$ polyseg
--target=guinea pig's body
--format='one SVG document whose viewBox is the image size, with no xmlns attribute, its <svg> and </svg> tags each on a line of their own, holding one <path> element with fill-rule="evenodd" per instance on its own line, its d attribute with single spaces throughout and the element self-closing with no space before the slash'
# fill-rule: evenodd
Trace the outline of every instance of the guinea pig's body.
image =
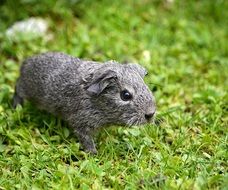
<svg viewBox="0 0 228 190">
<path fill-rule="evenodd" d="M 36 104 L 39 108 L 60 116 L 69 123 L 74 130 L 85 150 L 92 153 L 96 153 L 95 145 L 92 138 L 92 134 L 95 129 L 113 124 L 118 125 L 138 125 L 148 122 L 155 113 L 155 102 L 152 94 L 143 81 L 146 72 L 144 68 L 136 64 L 118 64 L 117 62 L 111 61 L 102 64 L 90 61 L 86 61 L 61 53 L 50 52 L 32 57 L 25 60 L 21 68 L 21 75 L 17 82 L 14 97 L 14 108 L 19 104 L 23 104 L 24 98 Z"/>
</svg>

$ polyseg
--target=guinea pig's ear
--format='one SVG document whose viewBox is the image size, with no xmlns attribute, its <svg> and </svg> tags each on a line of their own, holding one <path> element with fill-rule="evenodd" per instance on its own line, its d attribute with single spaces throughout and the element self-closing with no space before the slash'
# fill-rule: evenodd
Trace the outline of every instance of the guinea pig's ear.
<svg viewBox="0 0 228 190">
<path fill-rule="evenodd" d="M 147 70 L 142 66 L 138 64 L 134 63 L 131 63 L 127 64 L 127 67 L 136 72 L 143 78 L 148 74 Z"/>
<path fill-rule="evenodd" d="M 98 74 L 98 77 L 96 73 L 95 75 L 97 76 L 93 78 L 91 83 L 90 84 L 86 86 L 87 92 L 91 95 L 99 96 L 104 90 L 106 88 L 114 81 L 117 80 L 117 76 L 116 72 L 111 70 L 107 70 L 107 71 L 101 74 Z"/>
</svg>

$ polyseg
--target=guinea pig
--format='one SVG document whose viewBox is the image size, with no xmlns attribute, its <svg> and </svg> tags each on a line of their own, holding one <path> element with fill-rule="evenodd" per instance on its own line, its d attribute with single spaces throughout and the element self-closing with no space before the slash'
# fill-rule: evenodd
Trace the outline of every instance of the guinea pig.
<svg viewBox="0 0 228 190">
<path fill-rule="evenodd" d="M 54 52 L 48 52 L 28 58 L 22 64 L 19 77 L 16 84 L 13 100 L 13 105 L 15 108 L 18 104 L 23 105 L 24 99 L 33 102 L 38 108 L 59 116 L 68 123 L 75 133 L 79 140 L 85 151 L 91 153 L 97 153 L 96 147 L 92 137 L 94 131 L 104 126 L 117 125 L 124 126 L 141 125 L 150 122 L 154 115 L 156 109 L 154 96 L 145 83 L 143 79 L 147 73 L 145 69 L 140 65 L 131 63 L 125 64 L 120 64 L 114 61 L 108 61 L 102 64 L 97 62 L 82 60 L 62 53 Z"/>
</svg>

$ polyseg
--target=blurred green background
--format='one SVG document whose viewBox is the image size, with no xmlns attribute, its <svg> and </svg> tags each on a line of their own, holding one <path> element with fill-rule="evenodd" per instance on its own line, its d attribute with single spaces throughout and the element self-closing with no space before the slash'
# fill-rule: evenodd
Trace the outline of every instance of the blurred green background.
<svg viewBox="0 0 228 190">
<path fill-rule="evenodd" d="M 0 5 L 0 189 L 135 189 L 227 189 L 228 174 L 227 130 L 228 122 L 228 79 L 228 44 L 228 1 L 224 0 L 137 0 L 116 1 L 103 0 L 99 1 L 83 0 L 56 1 L 52 0 L 1 0 Z M 155 95 L 158 109 L 155 125 L 129 129 L 119 128 L 106 129 L 98 134 L 98 155 L 93 157 L 85 154 L 80 150 L 77 141 L 65 124 L 52 116 L 42 112 L 28 104 L 14 111 L 11 106 L 11 100 L 22 61 L 29 56 L 46 51 L 61 51 L 82 58 L 99 61 L 106 61 L 112 59 L 122 62 L 137 62 L 147 68 L 150 74 L 144 79 Z M 50 24 L 47 33 L 43 36 L 32 38 L 28 36 L 13 39 L 6 36 L 6 32 L 15 22 L 24 20 L 32 17 L 44 18 Z"/>
</svg>

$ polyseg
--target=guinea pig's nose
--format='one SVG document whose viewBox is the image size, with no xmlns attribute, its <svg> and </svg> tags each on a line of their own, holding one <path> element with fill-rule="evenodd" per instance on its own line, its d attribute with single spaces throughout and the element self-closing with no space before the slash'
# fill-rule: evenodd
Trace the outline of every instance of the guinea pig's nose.
<svg viewBox="0 0 228 190">
<path fill-rule="evenodd" d="M 145 114 L 145 119 L 149 121 L 154 115 L 155 113 L 155 111 L 151 112 Z"/>
</svg>

